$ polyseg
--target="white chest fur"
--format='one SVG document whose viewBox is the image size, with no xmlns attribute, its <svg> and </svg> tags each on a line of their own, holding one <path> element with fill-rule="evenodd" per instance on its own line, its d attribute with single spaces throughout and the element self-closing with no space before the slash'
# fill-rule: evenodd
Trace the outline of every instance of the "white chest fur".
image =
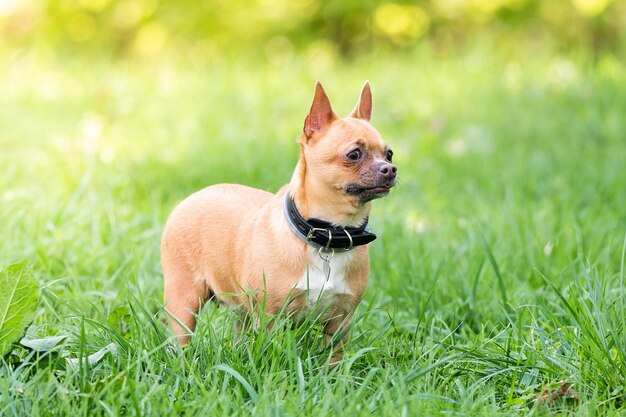
<svg viewBox="0 0 626 417">
<path fill-rule="evenodd" d="M 330 275 L 327 277 L 325 273 L 324 261 L 319 255 L 317 249 L 310 248 L 309 251 L 311 261 L 307 269 L 297 284 L 296 288 L 307 292 L 308 308 L 315 307 L 326 308 L 335 296 L 341 294 L 351 294 L 346 283 L 346 267 L 352 256 L 352 252 L 339 252 L 334 255 L 330 261 Z"/>
</svg>

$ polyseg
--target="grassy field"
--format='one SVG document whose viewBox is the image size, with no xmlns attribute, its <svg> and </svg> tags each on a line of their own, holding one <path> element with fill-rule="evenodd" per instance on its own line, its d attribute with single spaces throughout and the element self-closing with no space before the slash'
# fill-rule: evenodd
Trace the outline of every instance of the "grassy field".
<svg viewBox="0 0 626 417">
<path fill-rule="evenodd" d="M 0 416 L 77 415 L 392 415 L 624 415 L 626 394 L 626 294 L 624 265 L 626 216 L 626 66 L 610 56 L 596 60 L 537 51 L 527 54 L 495 49 L 445 57 L 426 51 L 360 60 L 352 63 L 298 60 L 274 66 L 251 59 L 152 63 L 65 60 L 14 54 L 4 60 L 0 72 L 0 266 L 26 259 L 43 289 L 36 317 L 25 338 L 65 337 L 55 347 L 37 351 L 18 344 L 0 362 Z M 197 334 L 183 351 L 172 348 L 164 319 L 158 244 L 165 217 L 176 203 L 195 190 L 212 183 L 236 182 L 274 191 L 288 181 L 297 158 L 296 139 L 311 101 L 314 79 L 321 78 L 337 112 L 347 115 L 365 78 L 373 84 L 375 125 L 394 149 L 401 182 L 388 198 L 375 203 L 370 225 L 380 238 L 370 246 L 372 273 L 365 298 L 359 307 L 345 358 L 336 368 L 329 368 L 319 329 L 311 323 L 293 329 L 285 317 L 269 332 L 252 330 L 239 341 L 233 341 L 233 313 L 210 305 L 201 312 Z"/>
</svg>

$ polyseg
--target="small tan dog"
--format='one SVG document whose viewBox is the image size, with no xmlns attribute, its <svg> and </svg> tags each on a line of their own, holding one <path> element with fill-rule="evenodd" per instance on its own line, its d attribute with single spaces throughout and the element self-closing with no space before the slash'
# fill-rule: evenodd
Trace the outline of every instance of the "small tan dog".
<svg viewBox="0 0 626 417">
<path fill-rule="evenodd" d="M 350 316 L 362 297 L 368 281 L 369 263 L 367 244 L 377 237 L 366 228 L 372 200 L 387 195 L 396 181 L 396 168 L 392 163 L 392 152 L 369 122 L 373 108 L 369 83 L 364 83 L 357 106 L 348 117 L 342 119 L 335 114 L 321 84 L 317 81 L 313 102 L 300 137 L 300 156 L 291 181 L 276 194 L 236 184 L 221 184 L 208 187 L 188 197 L 173 210 L 164 229 L 161 245 L 162 265 L 164 275 L 166 308 L 173 316 L 170 321 L 181 345 L 186 343 L 195 325 L 195 316 L 204 301 L 213 297 L 224 303 L 242 305 L 250 312 L 262 304 L 268 314 L 275 314 L 287 303 L 286 310 L 297 316 L 311 313 L 314 306 L 318 309 L 328 341 L 338 331 L 344 332 L 338 347 L 347 340 Z M 341 354 L 337 352 L 332 361 L 340 360 Z M 249 303 L 250 293 L 257 302 Z"/>
</svg>

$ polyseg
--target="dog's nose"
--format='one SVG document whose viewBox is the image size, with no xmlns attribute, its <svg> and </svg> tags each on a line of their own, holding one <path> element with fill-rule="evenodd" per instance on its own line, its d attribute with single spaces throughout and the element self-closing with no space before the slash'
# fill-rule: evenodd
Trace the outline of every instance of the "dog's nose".
<svg viewBox="0 0 626 417">
<path fill-rule="evenodd" d="M 390 163 L 384 163 L 378 167 L 379 171 L 383 176 L 384 178 L 389 179 L 393 179 L 396 177 L 397 167 Z"/>
</svg>

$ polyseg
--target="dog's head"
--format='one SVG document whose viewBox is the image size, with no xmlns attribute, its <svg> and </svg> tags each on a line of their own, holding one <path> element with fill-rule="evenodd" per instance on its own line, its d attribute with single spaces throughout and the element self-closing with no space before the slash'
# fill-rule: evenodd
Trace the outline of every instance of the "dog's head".
<svg viewBox="0 0 626 417">
<path fill-rule="evenodd" d="M 358 101 L 352 113 L 344 118 L 338 117 L 332 109 L 330 102 L 321 84 L 317 81 L 312 106 L 305 120 L 301 141 L 302 155 L 306 162 L 307 186 L 315 189 L 317 195 L 326 195 L 331 201 L 338 197 L 346 198 L 354 205 L 362 205 L 374 199 L 387 195 L 396 182 L 397 168 L 392 162 L 393 152 L 370 123 L 372 111 L 372 97 L 369 83 L 365 82 Z"/>
</svg>

